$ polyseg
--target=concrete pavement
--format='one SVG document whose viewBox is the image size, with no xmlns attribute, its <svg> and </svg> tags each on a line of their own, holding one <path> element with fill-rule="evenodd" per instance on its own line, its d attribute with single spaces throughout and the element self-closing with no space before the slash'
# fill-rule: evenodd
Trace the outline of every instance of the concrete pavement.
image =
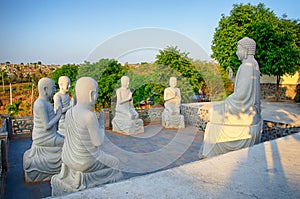
<svg viewBox="0 0 300 199">
<path fill-rule="evenodd" d="M 199 160 L 177 167 L 142 176 L 136 177 L 116 183 L 63 196 L 58 198 L 130 198 L 217 198 L 300 198 L 300 132 L 295 134 L 278 139 L 256 145 L 252 147 L 232 152 L 208 159 Z M 262 116 L 264 120 L 289 124 L 300 126 L 300 103 L 284 103 L 262 102 Z"/>
<path fill-rule="evenodd" d="M 228 198 L 232 199 L 239 198 L 287 198 L 296 199 L 300 198 L 300 152 L 299 148 L 300 140 L 300 133 L 298 133 L 268 142 L 262 143 L 255 146 L 208 159 L 197 161 L 178 167 L 144 176 L 137 177 L 124 181 L 112 184 L 105 185 L 101 187 L 87 190 L 71 194 L 60 198 L 68 199 L 91 198 L 141 198 L 145 199 L 160 198 Z"/>
</svg>

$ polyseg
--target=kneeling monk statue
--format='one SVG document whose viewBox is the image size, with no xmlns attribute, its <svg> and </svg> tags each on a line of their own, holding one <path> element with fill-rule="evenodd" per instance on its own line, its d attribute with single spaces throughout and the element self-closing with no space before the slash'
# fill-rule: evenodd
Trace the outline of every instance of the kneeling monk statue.
<svg viewBox="0 0 300 199">
<path fill-rule="evenodd" d="M 95 113 L 91 111 L 92 106 L 94 106 L 98 97 L 98 85 L 96 81 L 89 77 L 83 77 L 76 81 L 75 91 L 77 100 L 77 104 L 66 113 L 65 124 L 66 129 L 65 134 L 65 142 L 62 151 L 62 167 L 61 171 L 58 175 L 54 175 L 51 180 L 52 191 L 52 195 L 55 196 L 70 192 L 75 192 L 83 189 L 90 188 L 107 183 L 119 180 L 122 176 L 122 174 L 119 170 L 119 160 L 111 155 L 104 153 L 101 149 L 101 144 L 103 143 L 105 135 L 105 131 L 103 117 L 100 117 L 101 121 L 99 121 Z"/>
<path fill-rule="evenodd" d="M 53 80 L 46 77 L 39 80 L 38 84 L 39 98 L 34 102 L 33 113 L 33 120 L 32 143 L 31 148 L 24 153 L 23 158 L 23 166 L 25 173 L 25 182 L 37 182 L 46 181 L 50 180 L 53 175 L 59 173 L 61 168 L 61 156 L 62 146 L 64 142 L 64 137 L 60 135 L 57 131 L 57 125 L 62 113 L 61 107 L 57 108 L 56 115 L 53 108 L 49 100 L 54 95 L 55 89 L 55 85 Z"/>
</svg>

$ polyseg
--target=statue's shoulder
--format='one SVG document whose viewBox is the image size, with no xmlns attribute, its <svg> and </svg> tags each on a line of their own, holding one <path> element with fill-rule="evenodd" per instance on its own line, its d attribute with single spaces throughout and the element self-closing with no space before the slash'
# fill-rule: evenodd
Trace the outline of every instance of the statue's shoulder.
<svg viewBox="0 0 300 199">
<path fill-rule="evenodd" d="M 85 123 L 90 124 L 94 123 L 94 122 L 96 118 L 96 114 L 93 112 L 89 110 L 85 110 L 84 113 L 83 115 L 82 113 L 82 118 L 84 119 Z"/>
<path fill-rule="evenodd" d="M 34 105 L 34 109 L 39 110 L 47 109 L 49 105 L 50 105 L 52 104 L 48 101 L 38 98 L 35 102 Z"/>
<path fill-rule="evenodd" d="M 257 66 L 258 64 L 258 63 L 255 58 L 249 58 L 251 59 L 246 59 L 242 64 L 242 65 L 251 66 Z"/>
<path fill-rule="evenodd" d="M 166 86 L 165 91 L 169 91 L 173 89 L 171 87 L 167 87 Z"/>
<path fill-rule="evenodd" d="M 62 97 L 60 92 L 58 92 L 54 94 L 53 99 L 55 100 L 56 99 L 60 99 Z"/>
</svg>

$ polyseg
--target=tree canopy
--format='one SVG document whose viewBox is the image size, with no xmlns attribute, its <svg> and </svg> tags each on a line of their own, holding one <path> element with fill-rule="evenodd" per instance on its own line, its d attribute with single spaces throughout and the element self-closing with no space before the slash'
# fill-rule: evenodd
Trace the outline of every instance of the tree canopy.
<svg viewBox="0 0 300 199">
<path fill-rule="evenodd" d="M 261 73 L 269 75 L 281 76 L 287 73 L 293 75 L 299 66 L 300 55 L 299 36 L 299 21 L 295 20 L 290 20 L 283 18 L 279 18 L 269 9 L 260 3 L 256 6 L 239 4 L 234 4 L 229 16 L 222 15 L 215 32 L 212 44 L 213 56 L 220 64 L 224 71 L 230 66 L 236 73 L 240 63 L 236 55 L 237 42 L 244 37 L 247 36 L 255 40 L 257 44 L 257 48 L 255 56 L 260 66 Z"/>
<path fill-rule="evenodd" d="M 237 42 L 244 37 L 247 36 L 255 40 L 257 45 L 255 57 L 259 63 L 261 74 L 272 75 L 277 76 L 277 85 L 276 100 L 278 100 L 280 77 L 286 74 L 292 75 L 299 69 L 300 55 L 300 27 L 299 20 L 292 20 L 286 19 L 286 15 L 281 18 L 277 17 L 269 8 L 265 8 L 264 4 L 261 3 L 256 6 L 239 4 L 234 4 L 229 16 L 222 15 L 215 32 L 212 44 L 213 57 L 219 62 L 223 70 L 226 71 L 229 67 L 233 69 L 235 73 L 237 72 L 240 62 L 236 56 Z"/>
<path fill-rule="evenodd" d="M 77 75 L 79 68 L 77 65 L 71 64 L 66 64 L 68 65 L 64 65 L 60 68 L 57 68 L 56 70 L 51 73 L 50 77 L 51 77 L 57 86 L 59 77 L 64 76 L 68 76 L 70 78 L 71 82 L 71 84 L 74 85 L 77 79 Z M 71 91 L 72 93 L 73 89 L 73 86 L 72 86 Z"/>
<path fill-rule="evenodd" d="M 165 65 L 179 72 L 183 77 L 187 78 L 188 81 L 192 87 L 195 93 L 197 93 L 199 89 L 200 88 L 201 88 L 203 83 L 204 83 L 203 79 L 201 75 L 192 64 L 192 59 L 188 57 L 188 53 L 186 52 L 180 52 L 179 48 L 170 46 L 172 47 L 167 47 L 163 50 L 160 50 L 158 56 L 157 54 L 155 63 L 158 64 Z"/>
<path fill-rule="evenodd" d="M 78 74 L 77 79 L 83 76 L 88 76 L 94 78 L 98 83 L 98 101 L 97 108 L 106 108 L 111 106 L 112 99 L 114 91 L 115 88 L 118 82 L 121 78 L 127 72 L 128 68 L 125 66 L 123 66 L 117 61 L 113 59 L 102 59 L 97 62 L 94 63 L 86 62 L 80 67 Z"/>
<path fill-rule="evenodd" d="M 134 104 L 137 105 L 143 100 L 147 100 L 147 98 L 152 97 L 154 101 L 154 105 L 164 105 L 164 89 L 169 86 L 169 81 L 170 77 L 176 77 L 178 81 L 177 80 L 177 85 L 181 90 L 182 102 L 185 103 L 189 102 L 189 97 L 194 94 L 192 86 L 188 82 L 187 78 L 185 78 L 177 71 L 165 65 L 159 65 L 154 63 L 152 64 L 142 64 L 137 67 L 132 69 L 128 71 L 128 75 L 131 81 L 130 87 L 133 91 Z"/>
</svg>

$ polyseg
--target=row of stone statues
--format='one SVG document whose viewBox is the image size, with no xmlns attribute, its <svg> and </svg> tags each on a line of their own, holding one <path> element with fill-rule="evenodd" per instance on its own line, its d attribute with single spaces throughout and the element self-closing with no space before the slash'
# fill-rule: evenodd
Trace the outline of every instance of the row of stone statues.
<svg viewBox="0 0 300 199">
<path fill-rule="evenodd" d="M 38 182 L 51 180 L 52 192 L 54 196 L 97 186 L 102 184 L 119 180 L 122 176 L 117 158 L 103 152 L 100 148 L 105 136 L 104 115 L 97 116 L 91 109 L 96 103 L 98 96 L 98 83 L 90 77 L 83 77 L 77 80 L 75 87 L 76 103 L 68 96 L 70 80 L 67 76 L 61 76 L 58 82 L 60 91 L 54 95 L 56 88 L 53 80 L 49 78 L 43 78 L 38 81 L 39 98 L 34 102 L 33 115 L 34 124 L 32 134 L 32 147 L 24 153 L 23 162 L 26 182 Z M 205 130 L 203 146 L 200 152 L 200 157 L 209 157 L 250 146 L 259 141 L 262 125 L 259 93 L 260 77 L 258 64 L 254 57 L 256 46 L 255 41 L 247 37 L 238 42 L 237 55 L 242 62 L 236 75 L 234 93 L 227 98 L 224 102 L 213 107 L 209 110 L 210 118 Z M 129 88 L 130 79 L 124 75 L 121 79 L 121 88 L 116 90 L 117 100 L 115 115 L 112 121 L 113 131 L 127 135 L 135 135 L 144 132 L 144 125 L 133 105 L 132 93 Z M 165 107 L 162 116 L 162 127 L 176 129 L 185 128 L 184 117 L 180 113 L 181 96 L 180 89 L 176 87 L 177 81 L 176 77 L 170 77 L 170 87 L 166 88 L 164 92 Z M 53 97 L 54 101 L 54 109 L 49 100 Z"/>
<path fill-rule="evenodd" d="M 32 135 L 32 143 L 31 148 L 24 153 L 23 160 L 23 166 L 25 173 L 25 182 L 39 182 L 51 180 L 52 191 L 52 195 L 60 195 L 67 192 L 72 192 L 110 182 L 114 182 L 121 178 L 122 174 L 119 170 L 119 159 L 103 152 L 100 147 L 104 140 L 105 131 L 103 114 L 98 118 L 91 110 L 96 103 L 98 96 L 98 85 L 96 81 L 89 77 L 83 77 L 77 80 L 75 87 L 76 99 L 76 104 L 71 99 L 68 93 L 70 85 L 70 79 L 65 76 L 61 76 L 58 81 L 60 90 L 54 95 L 56 88 L 53 80 L 46 77 L 39 80 L 38 84 L 39 98 L 34 102 L 33 115 L 34 124 Z M 126 76 L 122 76 L 121 81 L 122 87 L 116 90 L 117 98 L 117 102 L 115 116 L 112 122 L 114 132 L 121 133 L 127 135 L 135 135 L 144 132 L 143 122 L 134 108 L 133 103 L 132 94 L 129 88 L 130 79 Z M 167 117 L 180 118 L 177 128 L 184 128 L 184 123 L 183 116 L 179 115 L 180 95 L 180 90 L 176 87 L 176 78 L 171 78 L 171 87 L 166 89 L 165 94 L 166 98 L 166 110 L 164 114 L 165 121 L 163 126 L 175 128 L 177 126 Z M 54 108 L 49 101 L 53 96 Z M 175 106 L 170 104 L 175 102 Z"/>
<path fill-rule="evenodd" d="M 139 119 L 139 115 L 133 106 L 132 94 L 129 88 L 130 80 L 126 75 L 121 78 L 121 83 L 122 87 L 116 90 L 117 102 L 115 112 L 115 116 L 112 121 L 112 131 L 115 132 L 127 135 L 134 135 L 139 134 L 144 132 L 144 127 L 143 120 Z M 180 89 L 176 87 L 177 83 L 176 77 L 170 77 L 170 87 L 166 88 L 164 91 L 165 108 L 162 114 L 162 126 L 166 128 L 173 129 L 181 129 L 185 127 L 183 115 L 180 114 L 180 108 L 181 98 Z"/>
<path fill-rule="evenodd" d="M 121 178 L 122 174 L 119 170 L 119 161 L 118 159 L 103 152 L 100 147 L 104 139 L 104 129 L 103 116 L 98 121 L 96 114 L 90 110 L 95 105 L 98 95 L 98 87 L 97 82 L 93 79 L 88 77 L 84 77 L 79 79 L 76 83 L 75 89 L 77 102 L 73 107 L 68 103 L 69 99 L 66 95 L 67 88 L 70 83 L 68 78 L 61 78 L 62 84 L 60 92 L 55 95 L 54 100 L 55 102 L 54 109 L 49 101 L 55 91 L 55 86 L 53 80 L 49 78 L 43 78 L 38 81 L 39 98 L 35 101 L 33 110 L 34 120 L 34 125 L 32 135 L 32 143 L 31 148 L 24 153 L 23 160 L 23 165 L 25 173 L 25 182 L 38 182 L 51 180 L 52 192 L 53 195 L 60 195 L 66 192 L 72 192 L 110 182 L 113 182 Z M 64 126 L 60 125 L 58 131 L 58 124 L 63 113 L 65 113 Z M 60 101 L 60 105 L 56 104 L 56 100 Z"/>
</svg>

